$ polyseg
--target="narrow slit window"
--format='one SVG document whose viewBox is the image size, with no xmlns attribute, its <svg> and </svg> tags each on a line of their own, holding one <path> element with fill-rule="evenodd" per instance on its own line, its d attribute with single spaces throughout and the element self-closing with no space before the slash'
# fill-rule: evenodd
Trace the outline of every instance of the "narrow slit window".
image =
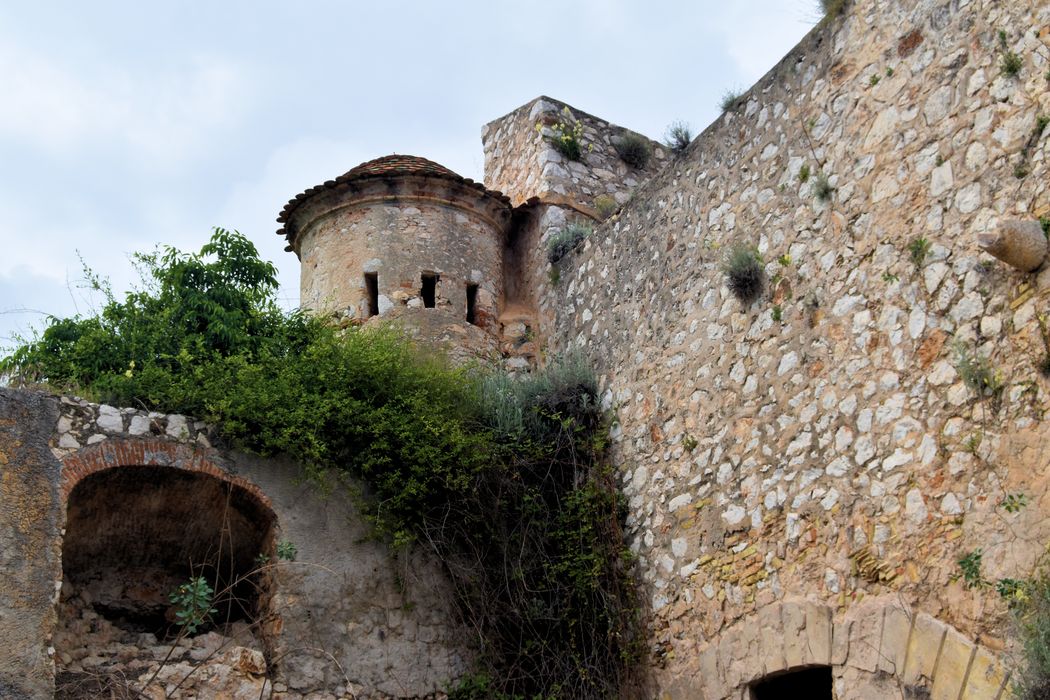
<svg viewBox="0 0 1050 700">
<path fill-rule="evenodd" d="M 422 281 L 421 294 L 425 308 L 434 308 L 436 299 L 436 287 L 438 279 L 438 275 L 433 273 L 422 273 Z"/>
<path fill-rule="evenodd" d="M 476 300 L 478 288 L 478 284 L 467 284 L 466 289 L 466 321 L 471 324 L 476 324 Z"/>
<path fill-rule="evenodd" d="M 379 312 L 378 297 L 378 280 L 377 273 L 373 272 L 364 274 L 366 288 L 368 297 L 368 317 L 377 316 Z"/>
</svg>

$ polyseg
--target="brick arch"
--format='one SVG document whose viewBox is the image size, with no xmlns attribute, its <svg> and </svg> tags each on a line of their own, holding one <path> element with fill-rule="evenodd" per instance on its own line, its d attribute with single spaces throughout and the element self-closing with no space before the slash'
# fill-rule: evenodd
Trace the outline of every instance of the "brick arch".
<svg viewBox="0 0 1050 700">
<path fill-rule="evenodd" d="M 950 697 L 965 700 L 994 700 L 1008 697 L 1009 674 L 998 655 L 960 633 L 954 627 L 927 614 L 913 610 L 894 595 L 884 595 L 857 603 L 844 611 L 817 601 L 789 600 L 766 605 L 759 612 L 729 627 L 700 650 L 696 672 L 689 686 L 705 700 L 750 699 L 750 687 L 758 681 L 781 673 L 818 666 L 830 666 L 836 678 L 836 697 L 845 700 L 912 697 L 908 693 L 921 688 L 931 691 L 933 697 Z"/>
<path fill-rule="evenodd" d="M 273 513 L 273 506 L 268 497 L 254 484 L 219 467 L 211 458 L 216 452 L 206 448 L 153 438 L 112 438 L 97 444 L 81 449 L 62 460 L 61 495 L 63 508 L 68 502 L 69 496 L 78 483 L 90 475 L 114 468 L 133 468 L 141 466 L 162 466 L 211 476 L 242 489 L 252 495 L 260 504 Z"/>
</svg>

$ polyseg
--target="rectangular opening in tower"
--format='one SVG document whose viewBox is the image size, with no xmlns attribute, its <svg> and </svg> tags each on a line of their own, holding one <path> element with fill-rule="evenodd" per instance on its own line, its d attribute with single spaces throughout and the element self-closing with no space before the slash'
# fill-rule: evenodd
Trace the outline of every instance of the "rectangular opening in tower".
<svg viewBox="0 0 1050 700">
<path fill-rule="evenodd" d="M 471 324 L 476 324 L 476 300 L 478 288 L 478 284 L 467 284 L 466 289 L 466 321 Z"/>
<path fill-rule="evenodd" d="M 422 281 L 421 294 L 425 308 L 434 308 L 436 299 L 436 287 L 438 280 L 438 275 L 434 273 L 425 273 L 422 273 Z"/>
<path fill-rule="evenodd" d="M 366 289 L 368 297 L 368 317 L 377 316 L 379 312 L 378 303 L 378 277 L 376 272 L 367 272 L 364 275 Z"/>
</svg>

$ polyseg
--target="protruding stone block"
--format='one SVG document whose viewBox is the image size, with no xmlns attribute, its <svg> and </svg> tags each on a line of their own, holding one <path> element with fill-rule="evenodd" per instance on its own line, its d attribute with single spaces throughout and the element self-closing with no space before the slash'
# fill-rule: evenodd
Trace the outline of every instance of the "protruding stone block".
<svg viewBox="0 0 1050 700">
<path fill-rule="evenodd" d="M 832 611 L 828 606 L 808 602 L 805 609 L 806 621 L 806 635 L 808 643 L 808 649 L 804 663 L 809 664 L 825 665 L 830 663 L 832 638 Z"/>
<path fill-rule="evenodd" d="M 985 251 L 1004 262 L 1024 272 L 1032 272 L 1041 266 L 1047 254 L 1048 244 L 1040 224 L 1035 221 L 1006 220 L 1001 223 L 995 232 L 980 233 L 977 238 L 978 244 Z"/>
</svg>

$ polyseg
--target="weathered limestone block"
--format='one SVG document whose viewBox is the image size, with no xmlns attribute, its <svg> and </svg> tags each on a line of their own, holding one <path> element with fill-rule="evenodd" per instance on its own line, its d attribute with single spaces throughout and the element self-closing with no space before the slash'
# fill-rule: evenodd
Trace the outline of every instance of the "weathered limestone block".
<svg viewBox="0 0 1050 700">
<path fill-rule="evenodd" d="M 781 613 L 783 605 L 773 604 L 762 609 L 757 616 L 757 623 L 761 652 L 760 656 L 761 662 L 753 672 L 765 675 L 783 670 L 788 667 L 785 663 L 785 646 L 788 642 L 782 624 Z M 797 645 L 798 639 L 791 642 Z"/>
<path fill-rule="evenodd" d="M 973 646 L 969 640 L 954 629 L 949 627 L 946 632 L 934 679 L 931 700 L 955 700 L 959 697 L 974 650 Z"/>
<path fill-rule="evenodd" d="M 986 649 L 978 647 L 971 664 L 970 672 L 960 700 L 986 700 L 990 698 L 998 698 L 1000 692 L 1006 683 L 1007 678 L 1003 668 L 994 655 Z"/>
<path fill-rule="evenodd" d="M 883 603 L 876 600 L 863 602 L 851 608 L 847 615 L 852 621 L 850 632 L 849 652 L 848 665 L 865 671 L 874 672 L 878 668 L 883 618 Z"/>
<path fill-rule="evenodd" d="M 912 618 L 910 613 L 902 607 L 896 605 L 888 608 L 884 611 L 883 632 L 879 658 L 879 670 L 891 674 L 900 674 L 904 669 L 906 658 L 909 637 L 912 625 Z"/>
<path fill-rule="evenodd" d="M 911 635 L 903 679 L 906 684 L 916 684 L 922 679 L 933 679 L 939 653 L 947 629 L 946 625 L 925 613 L 921 613 L 916 616 L 913 630 Z"/>
<path fill-rule="evenodd" d="M 1031 272 L 1040 267 L 1046 256 L 1048 247 L 1047 240 L 1039 223 L 1034 221 L 1006 220 L 1001 223 L 995 232 L 979 233 L 977 239 L 978 245 L 985 251 L 1004 262 L 1024 272 Z"/>
</svg>

